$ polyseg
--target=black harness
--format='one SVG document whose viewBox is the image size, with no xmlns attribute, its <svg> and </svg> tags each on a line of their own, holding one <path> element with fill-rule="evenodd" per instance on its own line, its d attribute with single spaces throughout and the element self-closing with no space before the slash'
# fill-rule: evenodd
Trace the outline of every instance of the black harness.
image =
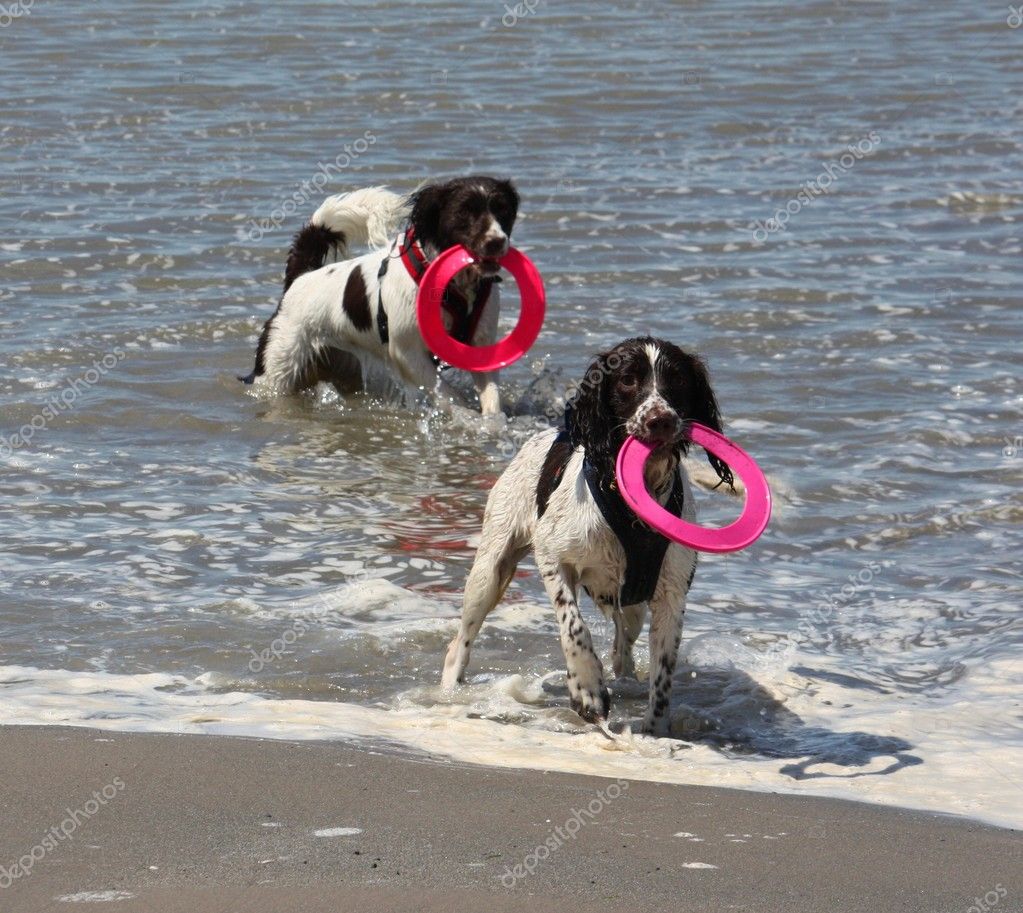
<svg viewBox="0 0 1023 913">
<path fill-rule="evenodd" d="M 382 287 L 382 281 L 387 272 L 390 261 L 390 255 L 384 258 L 378 271 L 378 291 L 377 324 L 378 333 L 382 344 L 386 347 L 389 342 L 389 331 L 387 315 L 383 304 Z"/>
<path fill-rule="evenodd" d="M 618 489 L 616 480 L 602 482 L 598 468 L 584 455 L 583 470 L 589 491 L 602 515 L 622 546 L 626 560 L 625 574 L 619 597 L 619 605 L 626 606 L 649 601 L 653 596 L 669 544 L 669 540 L 642 522 L 625 502 Z M 567 430 L 562 430 L 553 442 L 546 458 L 537 493 L 538 513 L 541 517 L 546 510 L 549 498 L 560 482 L 573 451 Z M 677 472 L 672 475 L 672 487 L 664 508 L 675 516 L 681 516 L 684 504 L 684 489 Z"/>
</svg>

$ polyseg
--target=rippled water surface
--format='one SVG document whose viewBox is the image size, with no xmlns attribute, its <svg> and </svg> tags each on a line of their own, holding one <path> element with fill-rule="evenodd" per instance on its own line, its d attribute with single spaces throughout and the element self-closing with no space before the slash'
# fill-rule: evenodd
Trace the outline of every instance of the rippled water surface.
<svg viewBox="0 0 1023 913">
<path fill-rule="evenodd" d="M 518 20 L 500 3 L 36 3 L 0 31 L 0 226 L 0 472 L 0 721 L 371 739 L 469 760 L 814 792 L 1023 822 L 1020 620 L 1023 316 L 1022 29 L 1011 29 L 1004 4 L 542 2 Z M 676 739 L 655 741 L 627 734 L 643 706 L 643 688 L 616 686 L 613 747 L 568 711 L 554 622 L 528 563 L 475 648 L 470 685 L 452 699 L 436 687 L 489 486 L 544 412 L 602 346 L 648 331 L 706 356 L 730 432 L 758 457 L 774 483 L 778 510 L 766 535 L 747 552 L 704 560 L 694 586 L 674 698 Z M 506 372 L 507 428 L 439 416 L 373 397 L 258 400 L 234 379 L 249 370 L 256 334 L 275 304 L 288 239 L 324 195 L 309 184 L 327 166 L 329 193 L 380 182 L 407 191 L 428 177 L 482 171 L 515 177 L 524 198 L 516 239 L 542 269 L 549 292 L 548 323 L 532 355 Z M 712 516 L 733 509 L 720 494 L 700 494 Z M 611 647 L 605 626 L 592 620 L 602 650 Z"/>
</svg>

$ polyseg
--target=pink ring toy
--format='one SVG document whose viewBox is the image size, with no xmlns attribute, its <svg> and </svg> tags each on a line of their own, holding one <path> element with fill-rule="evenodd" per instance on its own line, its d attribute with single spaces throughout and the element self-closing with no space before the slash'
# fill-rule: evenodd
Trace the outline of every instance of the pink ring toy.
<svg viewBox="0 0 1023 913">
<path fill-rule="evenodd" d="M 451 337 L 445 329 L 442 317 L 442 303 L 445 290 L 457 273 L 477 260 L 463 246 L 455 246 L 441 253 L 428 267 L 421 280 L 417 297 L 417 316 L 421 334 L 429 349 L 443 361 L 455 367 L 474 372 L 493 371 L 511 364 L 523 356 L 536 340 L 542 327 L 545 313 L 545 292 L 539 272 L 528 258 L 512 247 L 498 263 L 512 274 L 519 287 L 522 301 L 520 318 L 516 326 L 508 336 L 493 345 L 478 347 L 461 343 Z"/>
<path fill-rule="evenodd" d="M 647 491 L 644 476 L 644 466 L 654 447 L 631 436 L 627 438 L 617 457 L 616 473 L 622 495 L 632 510 L 651 527 L 673 541 L 697 550 L 716 553 L 732 552 L 746 548 L 762 534 L 767 525 L 771 511 L 771 494 L 764 474 L 748 454 L 724 436 L 700 424 L 691 423 L 689 436 L 691 440 L 722 460 L 742 479 L 746 489 L 745 505 L 741 516 L 731 524 L 720 528 L 704 527 L 678 518 L 659 505 Z"/>
</svg>

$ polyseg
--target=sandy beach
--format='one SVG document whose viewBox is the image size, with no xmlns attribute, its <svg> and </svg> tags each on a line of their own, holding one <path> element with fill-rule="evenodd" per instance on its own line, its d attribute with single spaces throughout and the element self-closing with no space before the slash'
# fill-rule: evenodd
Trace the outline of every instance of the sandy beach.
<svg viewBox="0 0 1023 913">
<path fill-rule="evenodd" d="M 0 758 L 5 774 L 0 801 L 4 823 L 0 839 L 0 908 L 7 913 L 41 913 L 84 902 L 93 908 L 151 913 L 245 911 L 534 911 L 539 907 L 591 912 L 617 906 L 637 911 L 689 910 L 812 911 L 967 911 L 987 894 L 992 910 L 1019 910 L 1023 892 L 1020 834 L 959 819 L 839 801 L 524 771 L 495 770 L 398 757 L 334 743 L 294 743 L 220 737 L 126 734 L 72 728 L 2 727 Z"/>
</svg>

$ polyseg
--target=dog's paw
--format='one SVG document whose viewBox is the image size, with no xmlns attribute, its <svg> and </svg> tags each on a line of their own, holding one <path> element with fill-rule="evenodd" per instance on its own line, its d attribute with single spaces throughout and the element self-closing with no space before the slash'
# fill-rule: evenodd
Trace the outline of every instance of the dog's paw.
<svg viewBox="0 0 1023 913">
<path fill-rule="evenodd" d="M 656 737 L 664 737 L 670 734 L 671 718 L 669 713 L 665 712 L 658 716 L 654 716 L 653 712 L 648 710 L 644 718 L 641 731 L 645 735 Z"/>
<path fill-rule="evenodd" d="M 596 691 L 589 689 L 581 689 L 571 696 L 571 707 L 585 722 L 597 724 L 606 721 L 610 710 L 610 694 L 607 688 L 602 685 Z"/>
</svg>

